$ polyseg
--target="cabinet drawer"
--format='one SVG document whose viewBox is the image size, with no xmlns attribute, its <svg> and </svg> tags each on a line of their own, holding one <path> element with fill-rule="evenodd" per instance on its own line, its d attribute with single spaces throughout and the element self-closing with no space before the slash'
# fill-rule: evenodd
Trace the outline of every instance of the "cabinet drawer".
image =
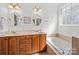
<svg viewBox="0 0 79 59">
<path fill-rule="evenodd" d="M 31 46 L 26 45 L 22 45 L 24 46 L 20 47 L 19 52 L 21 54 L 31 54 Z"/>
<path fill-rule="evenodd" d="M 32 44 L 28 45 L 30 44 L 22 44 L 24 45 L 20 45 L 19 48 L 24 48 L 29 47 L 30 49 L 31 45 Z"/>
<path fill-rule="evenodd" d="M 19 41 L 20 44 L 29 43 L 31 42 L 31 40 L 25 39 Z"/>
</svg>

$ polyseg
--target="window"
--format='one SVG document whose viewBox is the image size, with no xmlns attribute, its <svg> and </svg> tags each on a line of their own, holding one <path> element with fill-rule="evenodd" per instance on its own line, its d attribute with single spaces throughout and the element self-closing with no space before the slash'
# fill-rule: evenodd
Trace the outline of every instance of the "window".
<svg viewBox="0 0 79 59">
<path fill-rule="evenodd" d="M 79 4 L 75 3 L 77 4 L 72 3 L 74 4 L 67 4 L 60 9 L 59 19 L 60 21 L 60 25 L 69 25 L 67 26 L 71 25 L 69 26 L 74 25 L 79 26 Z"/>
</svg>

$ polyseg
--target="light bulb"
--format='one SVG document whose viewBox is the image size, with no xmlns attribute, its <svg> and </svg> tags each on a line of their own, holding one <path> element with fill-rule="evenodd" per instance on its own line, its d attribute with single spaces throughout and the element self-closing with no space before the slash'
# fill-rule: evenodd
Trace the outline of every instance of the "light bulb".
<svg viewBox="0 0 79 59">
<path fill-rule="evenodd" d="M 16 4 L 15 9 L 19 9 L 21 8 L 17 5 Z"/>
<path fill-rule="evenodd" d="M 8 7 L 12 9 L 14 7 L 10 4 Z"/>
<path fill-rule="evenodd" d="M 37 12 L 37 9 L 35 7 L 34 12 Z"/>
</svg>

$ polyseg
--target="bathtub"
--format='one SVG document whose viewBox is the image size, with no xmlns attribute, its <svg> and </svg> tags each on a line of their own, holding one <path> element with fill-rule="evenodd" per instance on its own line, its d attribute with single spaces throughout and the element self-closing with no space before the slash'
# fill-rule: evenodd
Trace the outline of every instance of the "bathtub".
<svg viewBox="0 0 79 59">
<path fill-rule="evenodd" d="M 62 39 L 55 37 L 47 37 L 47 42 L 46 40 L 47 45 L 49 45 L 52 50 L 58 55 L 71 55 L 72 50 L 71 49 L 72 47 L 70 43 Z"/>
</svg>

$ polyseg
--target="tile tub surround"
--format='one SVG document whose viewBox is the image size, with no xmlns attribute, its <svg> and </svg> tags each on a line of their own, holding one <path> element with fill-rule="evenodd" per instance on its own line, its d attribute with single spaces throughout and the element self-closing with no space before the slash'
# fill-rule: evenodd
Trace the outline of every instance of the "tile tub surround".
<svg viewBox="0 0 79 59">
<path fill-rule="evenodd" d="M 47 44 L 52 48 L 51 49 L 53 49 L 56 54 L 61 54 L 66 55 L 71 54 L 70 49 L 71 51 L 71 44 L 69 44 L 69 43 L 65 41 L 60 39 L 61 38 L 53 37 L 48 37 L 47 40 Z M 52 47 L 56 48 L 54 50 Z M 57 50 L 57 51 L 56 52 L 56 50 Z M 63 51 L 64 51 L 64 52 L 63 53 Z"/>
<path fill-rule="evenodd" d="M 68 36 L 60 33 L 55 33 L 50 36 L 47 37 L 56 37 L 64 40 L 70 43 L 72 43 L 72 36 Z"/>
<path fill-rule="evenodd" d="M 57 33 L 57 37 L 58 37 L 70 43 L 72 43 L 72 36 L 68 36 L 60 33 Z"/>
</svg>

